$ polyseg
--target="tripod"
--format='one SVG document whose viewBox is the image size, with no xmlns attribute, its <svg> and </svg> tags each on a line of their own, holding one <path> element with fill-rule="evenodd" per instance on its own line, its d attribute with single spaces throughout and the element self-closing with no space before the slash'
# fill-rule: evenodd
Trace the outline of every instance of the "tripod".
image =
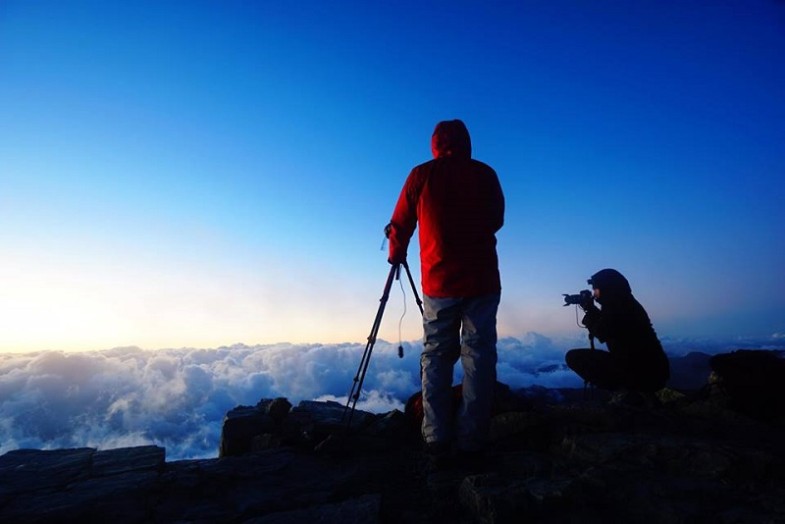
<svg viewBox="0 0 785 524">
<path fill-rule="evenodd" d="M 583 394 L 584 400 L 593 400 L 593 392 L 594 386 L 584 379 L 584 387 Z M 588 336 L 590 343 L 590 348 L 593 352 L 595 349 L 594 336 L 590 333 Z"/>
<path fill-rule="evenodd" d="M 400 280 L 400 271 L 401 265 L 405 269 L 418 306 L 422 314 L 424 313 L 422 303 L 419 296 L 407 262 L 393 264 L 388 275 L 381 299 L 379 307 L 369 335 L 365 349 L 363 354 L 349 394 L 342 419 L 346 421 L 347 428 L 351 427 L 351 422 L 355 409 L 367 371 L 371 355 L 377 336 L 393 280 Z"/>
</svg>

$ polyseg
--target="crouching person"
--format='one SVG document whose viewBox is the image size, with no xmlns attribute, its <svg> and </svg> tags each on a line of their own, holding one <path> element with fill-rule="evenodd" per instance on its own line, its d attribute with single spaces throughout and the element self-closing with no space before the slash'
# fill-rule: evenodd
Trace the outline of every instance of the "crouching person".
<svg viewBox="0 0 785 524">
<path fill-rule="evenodd" d="M 618 400 L 649 403 L 654 402 L 653 393 L 663 388 L 669 378 L 669 363 L 647 313 L 643 307 L 634 297 L 627 279 L 615 269 L 603 269 L 591 277 L 588 282 L 593 287 L 592 298 L 580 306 L 586 311 L 582 322 L 591 336 L 606 344 L 608 351 L 585 349 L 573 349 L 566 353 L 566 364 L 587 382 L 599 388 L 622 394 L 614 396 Z M 600 304 L 601 309 L 595 305 L 594 301 Z"/>
</svg>

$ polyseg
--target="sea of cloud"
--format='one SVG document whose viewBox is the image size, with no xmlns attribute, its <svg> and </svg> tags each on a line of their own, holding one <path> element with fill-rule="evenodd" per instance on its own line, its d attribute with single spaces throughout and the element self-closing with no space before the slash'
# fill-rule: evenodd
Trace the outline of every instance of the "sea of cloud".
<svg viewBox="0 0 785 524">
<path fill-rule="evenodd" d="M 51 449 L 88 446 L 102 449 L 151 444 L 165 446 L 168 460 L 217 456 L 222 420 L 227 411 L 239 405 L 254 405 L 262 398 L 287 397 L 294 405 L 301 400 L 321 399 L 347 402 L 366 344 L 340 344 L 283 344 L 221 347 L 214 349 L 171 349 L 151 350 L 129 347 L 90 352 L 68 352 L 51 351 L 21 354 L 0 354 L 0 454 L 19 448 Z M 546 387 L 580 387 L 583 382 L 563 365 L 564 350 L 585 345 L 586 338 L 554 339 L 532 333 L 520 338 L 504 338 L 499 341 L 498 379 L 514 388 L 538 385 Z M 419 342 L 404 342 L 404 358 L 398 357 L 398 345 L 379 340 L 375 344 L 357 408 L 377 413 L 402 408 L 407 398 L 419 390 Z M 692 349 L 707 352 L 743 347 L 738 341 L 718 343 L 663 340 L 667 350 L 669 342 L 677 355 Z M 784 347 L 785 340 L 774 336 L 768 346 Z M 755 347 L 767 347 L 766 342 L 757 341 Z M 456 366 L 456 381 L 460 376 L 460 366 Z"/>
</svg>

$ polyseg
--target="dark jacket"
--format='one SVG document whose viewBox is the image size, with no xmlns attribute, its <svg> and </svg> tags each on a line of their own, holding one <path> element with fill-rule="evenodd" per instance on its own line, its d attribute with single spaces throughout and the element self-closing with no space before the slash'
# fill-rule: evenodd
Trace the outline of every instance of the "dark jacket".
<svg viewBox="0 0 785 524">
<path fill-rule="evenodd" d="M 435 158 L 414 168 L 409 175 L 397 202 L 391 221 L 390 239 L 390 260 L 395 263 L 405 260 L 410 239 L 418 223 L 423 293 L 433 297 L 466 297 L 501 292 L 495 233 L 503 226 L 504 208 L 504 197 L 495 171 L 487 165 L 471 158 L 471 141 L 465 125 L 459 120 L 438 123 L 432 138 L 432 151 Z"/>
<path fill-rule="evenodd" d="M 647 313 L 643 307 L 633 296 L 628 281 L 617 270 L 605 269 L 592 276 L 590 283 L 601 292 L 598 301 L 602 307 L 601 310 L 592 304 L 587 310 L 583 323 L 589 330 L 590 334 L 606 345 L 617 364 L 637 381 L 649 384 L 656 383 L 662 387 L 669 378 L 669 363 Z"/>
</svg>

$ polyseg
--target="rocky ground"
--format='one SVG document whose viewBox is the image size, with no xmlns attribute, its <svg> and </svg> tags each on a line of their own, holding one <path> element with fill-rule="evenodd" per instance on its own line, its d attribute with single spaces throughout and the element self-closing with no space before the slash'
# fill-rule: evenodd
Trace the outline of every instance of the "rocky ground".
<svg viewBox="0 0 785 524">
<path fill-rule="evenodd" d="M 501 393 L 492 430 L 493 445 L 481 471 L 456 465 L 443 471 L 428 472 L 413 420 L 399 411 L 378 415 L 356 412 L 349 433 L 342 421 L 343 405 L 305 401 L 292 409 L 284 399 L 266 400 L 253 407 L 238 407 L 226 416 L 220 458 L 166 462 L 164 449 L 153 446 L 103 451 L 93 449 L 12 451 L 0 457 L 0 523 L 61 522 L 166 523 L 299 523 L 443 522 L 644 523 L 785 523 L 785 419 L 780 411 L 755 410 L 746 413 L 720 386 L 710 384 L 688 396 L 666 389 L 655 406 L 626 401 L 616 405 L 595 391 L 593 399 L 585 399 L 582 391 L 527 390 Z"/>
</svg>

